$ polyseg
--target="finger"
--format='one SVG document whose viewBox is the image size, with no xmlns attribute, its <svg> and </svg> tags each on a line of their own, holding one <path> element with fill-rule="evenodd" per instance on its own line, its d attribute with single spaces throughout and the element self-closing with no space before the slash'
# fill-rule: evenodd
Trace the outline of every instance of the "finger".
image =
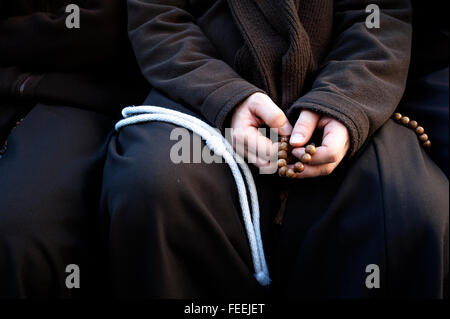
<svg viewBox="0 0 450 319">
<path fill-rule="evenodd" d="M 342 160 L 341 155 L 341 151 L 337 150 L 330 150 L 328 147 L 322 146 L 316 148 L 316 152 L 312 158 L 311 162 L 307 165 L 321 165 L 334 163 L 339 162 Z M 296 158 L 301 159 L 302 157 L 305 153 L 305 148 L 297 148 L 292 150 L 292 153 Z"/>
<path fill-rule="evenodd" d="M 274 144 L 270 139 L 265 136 L 256 128 L 250 127 L 245 137 L 245 141 L 244 141 L 247 146 L 249 152 L 255 154 L 259 157 L 266 160 L 273 160 L 277 158 L 278 148 L 278 143 Z"/>
<path fill-rule="evenodd" d="M 326 117 L 323 122 L 328 123 L 324 127 L 324 133 L 321 148 L 325 151 L 321 151 L 322 157 L 324 162 L 335 162 L 339 163 L 344 157 L 348 150 L 349 146 L 349 135 L 347 130 L 345 126 L 341 123 L 335 120 L 328 121 Z"/>
<path fill-rule="evenodd" d="M 304 171 L 301 173 L 296 173 L 296 174 L 295 178 L 300 179 L 313 178 L 323 176 L 327 176 L 331 174 L 338 165 L 339 164 L 333 163 L 331 164 L 327 164 L 315 166 L 307 165 L 305 165 Z"/>
<path fill-rule="evenodd" d="M 283 111 L 268 97 L 266 103 L 259 103 L 255 104 L 253 110 L 256 116 L 262 119 L 266 125 L 273 129 L 277 129 L 279 135 L 290 135 L 292 131 L 292 127 Z"/>
<path fill-rule="evenodd" d="M 260 168 L 269 167 L 271 164 L 271 162 L 266 160 L 259 157 L 255 154 L 250 152 L 247 150 L 244 151 L 244 156 L 247 160 L 248 163 L 253 164 L 257 167 Z"/>
<path fill-rule="evenodd" d="M 314 112 L 306 110 L 303 110 L 300 115 L 294 127 L 290 141 L 290 144 L 295 147 L 300 147 L 306 144 L 311 138 L 313 133 L 316 128 L 320 118 L 320 115 Z"/>
<path fill-rule="evenodd" d="M 262 159 L 267 160 L 272 160 L 277 157 L 277 152 L 278 148 L 277 144 L 272 143 L 270 139 L 264 136 L 257 128 L 253 127 L 249 127 L 245 129 L 239 129 L 233 130 L 233 135 L 234 139 L 241 150 L 241 154 L 247 151 L 254 154 Z"/>
<path fill-rule="evenodd" d="M 320 165 L 334 163 L 338 163 L 342 160 L 346 153 L 348 149 L 348 133 L 346 129 L 343 125 L 336 121 L 332 120 L 325 126 L 323 140 L 321 146 L 316 148 L 316 153 L 312 157 L 312 161 L 308 165 Z M 305 148 L 297 148 L 292 150 L 292 154 L 300 160 L 305 153 Z"/>
<path fill-rule="evenodd" d="M 332 159 L 328 158 L 328 149 L 327 149 L 323 147 L 316 147 L 316 152 L 312 158 L 311 162 L 307 165 L 320 165 L 333 163 L 335 161 Z M 292 155 L 294 155 L 297 159 L 301 159 L 306 152 L 304 147 L 300 148 L 297 148 L 292 150 Z"/>
</svg>

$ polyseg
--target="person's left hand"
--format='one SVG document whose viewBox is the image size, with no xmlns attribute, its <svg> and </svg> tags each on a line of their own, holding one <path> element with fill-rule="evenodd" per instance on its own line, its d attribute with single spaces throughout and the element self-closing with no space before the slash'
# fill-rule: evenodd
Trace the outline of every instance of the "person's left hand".
<svg viewBox="0 0 450 319">
<path fill-rule="evenodd" d="M 303 110 L 300 114 L 299 118 L 296 123 L 292 132 L 290 143 L 294 148 L 291 153 L 299 159 L 305 154 L 305 150 L 304 146 L 308 143 L 316 129 L 324 129 L 323 139 L 320 147 L 317 147 L 317 151 L 314 155 L 310 164 L 305 165 L 305 170 L 301 173 L 297 173 L 297 178 L 310 178 L 327 175 L 331 174 L 340 163 L 345 156 L 349 148 L 349 134 L 347 129 L 343 124 L 336 120 L 327 116 L 321 116 L 320 114 L 307 110 Z"/>
</svg>

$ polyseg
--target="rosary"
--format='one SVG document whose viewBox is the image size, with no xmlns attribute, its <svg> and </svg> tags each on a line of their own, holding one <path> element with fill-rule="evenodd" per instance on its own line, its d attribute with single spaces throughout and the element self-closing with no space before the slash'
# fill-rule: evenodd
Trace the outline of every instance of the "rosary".
<svg viewBox="0 0 450 319">
<path fill-rule="evenodd" d="M 316 148 L 314 143 L 308 144 L 305 148 L 305 154 L 301 157 L 299 162 L 291 153 L 293 147 L 289 144 L 290 136 L 281 136 L 279 142 L 278 155 L 278 159 L 277 163 L 279 176 L 293 179 L 297 177 L 297 174 L 303 172 L 305 168 L 305 164 L 310 164 L 312 160 L 312 156 L 316 153 Z M 418 139 L 424 148 L 429 151 L 431 147 L 431 142 L 423 127 L 419 126 L 418 122 L 411 119 L 399 113 L 394 113 L 392 117 L 395 121 L 402 125 L 403 125 L 412 130 L 417 134 Z M 285 189 L 280 194 L 281 205 L 274 221 L 276 225 L 281 226 L 283 222 L 284 215 L 288 193 Z M 288 168 L 288 165 L 293 165 L 293 168 Z"/>
<path fill-rule="evenodd" d="M 296 178 L 297 174 L 303 172 L 305 168 L 305 164 L 309 164 L 312 160 L 312 156 L 316 153 L 316 148 L 314 143 L 308 144 L 305 148 L 305 153 L 300 159 L 300 161 L 295 162 L 294 157 L 291 153 L 292 148 L 289 143 L 290 136 L 281 136 L 280 141 L 278 152 L 278 163 L 277 161 L 278 168 L 278 172 L 279 176 L 283 177 L 292 178 Z M 294 164 L 293 168 L 288 168 L 288 165 L 291 165 Z"/>
<path fill-rule="evenodd" d="M 305 148 L 305 154 L 300 159 L 300 161 L 296 161 L 293 155 L 291 154 L 292 148 L 289 143 L 290 136 L 281 136 L 278 151 L 278 159 L 277 163 L 279 176 L 293 179 L 297 177 L 297 174 L 303 172 L 305 168 L 305 164 L 310 164 L 312 160 L 312 156 L 316 153 L 316 148 L 314 143 L 308 144 Z M 431 142 L 423 127 L 421 126 L 415 121 L 399 113 L 394 113 L 392 117 L 397 122 L 413 130 L 417 135 L 419 140 L 424 148 L 428 151 L 431 147 Z M 293 168 L 288 168 L 288 165 L 294 164 Z"/>
</svg>

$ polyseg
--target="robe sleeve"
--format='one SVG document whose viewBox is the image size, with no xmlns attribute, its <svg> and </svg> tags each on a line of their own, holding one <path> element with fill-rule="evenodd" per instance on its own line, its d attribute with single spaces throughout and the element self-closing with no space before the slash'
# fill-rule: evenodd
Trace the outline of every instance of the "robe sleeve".
<svg viewBox="0 0 450 319">
<path fill-rule="evenodd" d="M 330 51 L 322 62 L 317 75 L 313 82 L 312 89 L 296 101 L 287 111 L 289 118 L 294 122 L 302 109 L 308 109 L 331 116 L 345 125 L 349 131 L 351 143 L 349 152 L 350 156 L 356 153 L 368 138 L 372 134 L 386 122 L 397 106 L 404 92 L 410 59 L 412 29 L 410 21 L 411 17 L 410 0 L 340 0 L 335 2 L 334 29 L 334 36 Z M 365 10 L 369 4 L 375 4 L 379 6 L 380 12 L 380 28 L 373 28 L 369 29 L 366 25 L 366 18 L 371 14 Z"/>
<path fill-rule="evenodd" d="M 179 0 L 156 1 L 148 0 L 128 0 L 129 30 L 129 36 L 139 64 L 144 75 L 152 86 L 161 91 L 177 102 L 189 105 L 196 111 L 203 115 L 211 124 L 219 128 L 223 128 L 225 119 L 231 110 L 253 93 L 262 91 L 255 86 L 242 78 L 225 62 L 221 60 L 214 46 L 195 22 L 193 15 L 189 11 L 187 1 Z"/>
</svg>

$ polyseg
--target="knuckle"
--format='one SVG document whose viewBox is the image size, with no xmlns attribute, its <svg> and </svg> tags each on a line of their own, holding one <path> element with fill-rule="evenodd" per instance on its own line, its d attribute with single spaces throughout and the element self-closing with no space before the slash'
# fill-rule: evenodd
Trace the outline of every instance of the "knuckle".
<svg viewBox="0 0 450 319">
<path fill-rule="evenodd" d="M 301 123 L 306 126 L 309 127 L 314 126 L 315 122 L 316 123 L 313 118 L 308 117 L 303 119 L 302 119 Z"/>
<path fill-rule="evenodd" d="M 325 126 L 329 124 L 329 123 L 333 121 L 333 119 L 329 117 L 325 116 L 326 117 L 322 117 L 320 120 L 319 125 L 321 126 Z"/>
<path fill-rule="evenodd" d="M 249 101 L 249 108 L 252 112 L 259 113 L 262 105 L 261 104 L 257 99 L 255 100 L 253 100 Z"/>
<path fill-rule="evenodd" d="M 277 109 L 273 112 L 272 119 L 273 123 L 277 125 L 280 125 L 284 124 L 285 120 L 285 116 L 283 112 L 279 109 Z"/>
<path fill-rule="evenodd" d="M 253 94 L 249 97 L 248 97 L 247 101 L 250 103 L 255 103 L 259 101 L 260 99 L 261 101 L 261 97 L 260 94 L 256 93 L 254 94 Z"/>
<path fill-rule="evenodd" d="M 333 171 L 333 167 L 329 165 L 327 165 L 323 166 L 320 170 L 320 174 L 323 176 L 326 176 L 331 174 Z"/>
<path fill-rule="evenodd" d="M 261 108 L 263 103 L 260 97 L 253 95 L 252 96 L 248 98 L 245 102 L 245 103 L 250 110 L 254 112 L 259 112 L 259 111 Z"/>
<path fill-rule="evenodd" d="M 299 123 L 295 126 L 294 131 L 296 133 L 302 133 L 303 135 L 307 135 L 311 130 L 312 128 L 307 124 L 303 122 Z"/>
<path fill-rule="evenodd" d="M 255 93 L 249 98 L 249 102 L 254 105 L 260 107 L 267 103 L 267 97 L 265 94 L 259 93 Z"/>
<path fill-rule="evenodd" d="M 332 152 L 329 156 L 329 161 L 333 163 L 337 162 L 338 160 L 339 162 L 339 153 L 335 152 Z"/>
<path fill-rule="evenodd" d="M 251 147 L 256 148 L 258 147 L 258 137 L 254 134 L 247 134 L 246 137 L 246 144 Z"/>
<path fill-rule="evenodd" d="M 233 130 L 232 134 L 233 140 L 237 141 L 238 142 L 243 142 L 245 139 L 245 134 L 244 130 L 239 128 L 240 129 L 237 129 Z"/>
</svg>

